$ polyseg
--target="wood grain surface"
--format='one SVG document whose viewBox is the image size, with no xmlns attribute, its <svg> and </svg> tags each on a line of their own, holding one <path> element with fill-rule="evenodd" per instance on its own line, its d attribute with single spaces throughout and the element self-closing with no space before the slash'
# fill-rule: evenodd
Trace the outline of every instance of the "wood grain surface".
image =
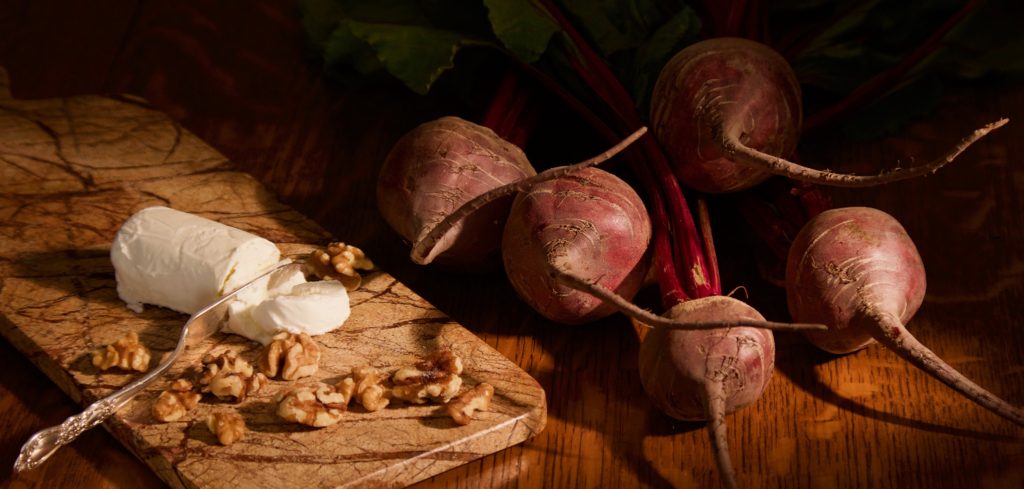
<svg viewBox="0 0 1024 489">
<path fill-rule="evenodd" d="M 548 394 L 549 424 L 537 438 L 426 480 L 417 487 L 715 487 L 719 484 L 702 424 L 673 422 L 651 407 L 638 383 L 636 333 L 619 316 L 575 329 L 551 324 L 522 305 L 501 275 L 461 276 L 409 264 L 406 247 L 376 213 L 372 182 L 390 146 L 407 129 L 430 118 L 450 114 L 479 117 L 464 105 L 436 96 L 419 98 L 388 82 L 353 89 L 331 86 L 306 59 L 293 2 L 258 0 L 242 10 L 209 2 L 144 3 L 124 0 L 96 5 L 22 0 L 0 11 L 0 62 L 9 69 L 16 97 L 43 98 L 78 94 L 129 93 L 142 96 L 260 180 L 280 198 L 333 233 L 372 251 L 383 268 L 537 378 Z M 822 167 L 867 171 L 929 159 L 974 128 L 1004 115 L 1012 122 L 965 153 L 957 163 L 928 178 L 865 191 L 834 191 L 836 202 L 876 206 L 898 217 L 918 244 L 929 274 L 929 294 L 909 329 L 938 354 L 973 379 L 1016 405 L 1024 405 L 1024 204 L 1020 196 L 1024 186 L 1024 90 L 1016 83 L 963 86 L 947 97 L 942 109 L 896 136 L 872 143 L 844 143 L 816 133 L 802 139 L 801 158 Z M 740 483 L 747 487 L 996 488 L 1024 486 L 1024 432 L 968 402 L 877 346 L 845 357 L 821 353 L 798 336 L 778 334 L 777 372 L 762 400 L 728 418 L 729 437 Z M 10 487 L 148 487 L 160 482 L 107 435 L 98 431 L 78 441 L 39 471 L 11 477 L 6 462 L 0 468 Z M 79 409 L 9 346 L 0 342 L 9 367 L 0 373 L 0 461 L 11 461 L 22 439 Z M 725 287 L 745 286 L 751 302 L 770 319 L 786 318 L 783 292 L 760 279 L 746 236 L 728 198 L 711 200 Z M 526 150 L 539 168 L 590 156 L 596 143 L 557 103 L 546 103 L 540 130 Z"/>
<path fill-rule="evenodd" d="M 6 215 L 0 238 L 0 333 L 73 399 L 85 405 L 110 394 L 140 374 L 120 371 L 98 371 L 90 361 L 92 352 L 134 331 L 156 357 L 174 349 L 185 315 L 150 306 L 141 314 L 132 313 L 118 297 L 108 249 L 121 223 L 140 208 L 161 204 L 213 219 L 275 241 L 285 256 L 303 257 L 329 236 L 312 222 L 276 201 L 253 177 L 235 170 L 222 156 L 162 114 L 131 101 L 92 96 L 18 102 L 6 96 L 6 75 L 0 70 L 0 190 Z M 170 485 L 183 488 L 266 486 L 301 489 L 323 487 L 402 487 L 531 438 L 542 430 L 546 419 L 544 392 L 535 379 L 389 275 L 372 271 L 349 297 L 353 312 L 341 329 L 315 338 L 323 353 L 314 379 L 334 384 L 357 367 L 369 365 L 387 372 L 416 363 L 441 349 L 449 349 L 463 360 L 463 380 L 468 389 L 485 381 L 496 388 L 491 407 L 466 426 L 459 426 L 439 406 L 392 403 L 390 408 L 372 413 L 353 408 L 337 426 L 312 430 L 277 417 L 275 399 L 297 383 L 274 381 L 238 404 L 207 401 L 175 423 L 161 423 L 150 414 L 155 399 L 177 377 L 196 379 L 202 357 L 232 351 L 256 364 L 262 345 L 230 334 L 215 335 L 187 350 L 163 377 L 121 408 L 104 426 Z M 227 448 L 219 445 L 203 420 L 218 410 L 240 412 L 249 430 L 245 437 Z"/>
</svg>

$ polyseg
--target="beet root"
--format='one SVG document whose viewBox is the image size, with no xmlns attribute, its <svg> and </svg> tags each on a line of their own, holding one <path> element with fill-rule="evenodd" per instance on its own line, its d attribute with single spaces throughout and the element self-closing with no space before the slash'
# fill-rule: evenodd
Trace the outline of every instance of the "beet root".
<svg viewBox="0 0 1024 489">
<path fill-rule="evenodd" d="M 420 125 L 402 137 L 391 150 L 381 170 L 377 184 L 377 208 L 392 228 L 406 240 L 413 242 L 463 204 L 485 192 L 536 174 L 523 152 L 516 146 L 502 139 L 489 129 L 456 117 L 444 117 Z M 442 238 L 436 247 L 438 264 L 449 269 L 468 271 L 495 269 L 499 263 L 501 230 L 513 198 L 508 197 L 493 201 L 454 225 Z"/>
<path fill-rule="evenodd" d="M 735 475 L 729 455 L 724 416 L 756 401 L 762 394 L 773 374 L 775 357 L 775 343 L 771 332 L 761 328 L 737 327 L 710 330 L 692 331 L 656 328 L 644 337 L 639 354 L 639 368 L 643 386 L 655 406 L 671 417 L 682 420 L 707 420 L 712 444 L 721 476 L 726 487 L 736 487 Z M 698 321 L 708 321 L 726 319 L 765 320 L 758 312 L 741 301 L 723 296 L 713 296 L 677 304 L 665 316 Z"/>
<path fill-rule="evenodd" d="M 847 353 L 859 350 L 876 341 L 976 403 L 1019 425 L 1024 425 L 1024 413 L 968 379 L 915 339 L 904 326 L 915 314 L 923 300 L 926 284 L 924 267 L 914 243 L 896 219 L 881 210 L 862 207 L 831 209 L 820 214 L 807 223 L 794 240 L 787 262 L 786 284 L 789 309 L 794 320 L 823 323 L 829 326 L 829 331 L 804 333 L 812 343 L 831 353 Z"/>
<path fill-rule="evenodd" d="M 800 134 L 802 113 L 800 85 L 788 64 L 780 55 L 763 44 L 739 38 L 716 38 L 696 43 L 677 53 L 662 69 L 653 93 L 650 119 L 655 134 L 674 164 L 674 171 L 681 182 L 697 190 L 712 193 L 738 191 L 760 183 L 771 176 L 766 170 L 734 161 L 723 153 L 715 140 L 713 132 L 712 109 L 721 107 L 718 112 L 725 132 L 741 134 L 744 145 L 766 154 L 787 157 L 796 149 Z"/>
<path fill-rule="evenodd" d="M 596 297 L 561 284 L 545 271 L 552 267 L 599 284 L 628 299 L 632 298 L 640 288 L 647 268 L 647 250 L 651 235 L 651 223 L 642 201 L 628 184 L 610 173 L 596 168 L 588 168 L 570 175 L 540 183 L 516 197 L 503 233 L 502 254 L 506 272 L 511 283 L 521 298 L 548 319 L 565 324 L 582 324 L 615 313 L 615 307 Z"/>
<path fill-rule="evenodd" d="M 734 38 L 715 38 L 692 44 L 675 55 L 661 70 L 652 96 L 650 120 L 655 134 L 673 163 L 676 176 L 684 185 L 708 193 L 730 192 L 745 189 L 764 181 L 771 174 L 782 175 L 801 181 L 844 187 L 865 187 L 925 176 L 951 162 L 975 141 L 1009 122 L 1002 119 L 975 130 L 941 156 L 925 164 L 871 175 L 851 175 L 805 167 L 785 159 L 796 149 L 802 121 L 801 95 L 799 84 L 790 66 L 778 53 L 757 42 Z"/>
</svg>

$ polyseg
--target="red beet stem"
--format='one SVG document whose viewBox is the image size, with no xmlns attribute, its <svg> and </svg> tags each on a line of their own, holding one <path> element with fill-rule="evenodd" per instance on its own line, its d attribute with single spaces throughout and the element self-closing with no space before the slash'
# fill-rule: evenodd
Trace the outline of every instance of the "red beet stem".
<svg viewBox="0 0 1024 489">
<path fill-rule="evenodd" d="M 708 259 L 702 252 L 694 221 L 680 187 L 669 166 L 666 156 L 652 137 L 641 141 L 641 146 L 657 177 L 654 181 L 656 186 L 661 183 L 667 203 L 676 242 L 676 254 L 674 261 L 688 295 L 695 298 L 716 295 L 704 278 L 708 275 Z M 598 94 L 627 127 L 636 127 L 642 125 L 642 120 L 629 93 L 610 69 L 551 0 L 540 0 L 541 5 L 556 21 L 567 35 L 587 66 L 577 62 L 572 63 L 574 69 Z M 634 168 L 643 178 L 644 168 Z M 567 53 L 571 61 L 574 53 Z"/>
</svg>

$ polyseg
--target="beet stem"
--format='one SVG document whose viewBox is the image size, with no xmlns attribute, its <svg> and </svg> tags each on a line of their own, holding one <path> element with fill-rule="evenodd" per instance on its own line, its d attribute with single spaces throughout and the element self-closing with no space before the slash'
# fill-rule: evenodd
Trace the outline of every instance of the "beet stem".
<svg viewBox="0 0 1024 489">
<path fill-rule="evenodd" d="M 650 203 L 653 224 L 655 270 L 664 307 L 668 309 L 678 303 L 689 299 L 686 290 L 680 281 L 673 256 L 672 243 L 673 230 L 660 187 L 642 158 L 643 153 L 632 151 L 624 155 L 633 170 L 640 176 Z M 555 94 L 610 143 L 618 140 L 614 130 L 592 112 L 590 108 L 568 92 L 547 75 L 533 66 L 520 62 L 520 67 Z M 682 193 L 677 184 L 675 189 Z M 685 230 L 676 230 L 676 234 Z"/>
<path fill-rule="evenodd" d="M 516 94 L 517 82 L 517 75 L 514 70 L 509 69 L 503 77 L 498 86 L 491 103 L 480 124 L 490 129 L 503 138 L 508 138 L 508 128 L 502 123 L 506 120 Z"/>
<path fill-rule="evenodd" d="M 818 170 L 802 166 L 780 157 L 774 156 L 758 151 L 743 144 L 739 139 L 738 128 L 726 131 L 719 112 L 711 115 L 716 122 L 711 124 L 712 136 L 725 156 L 732 161 L 763 170 L 773 174 L 785 176 L 802 181 L 848 188 L 874 186 L 924 176 L 934 173 L 947 164 L 951 162 L 972 144 L 992 131 L 1006 124 L 1009 120 L 1004 118 L 977 129 L 958 143 L 946 154 L 926 164 L 904 169 L 898 169 L 876 175 L 856 175 L 836 173 L 826 170 Z"/>
<path fill-rule="evenodd" d="M 706 276 L 707 258 L 702 254 L 695 225 L 681 188 L 670 168 L 667 158 L 654 138 L 640 142 L 640 147 L 648 157 L 657 179 L 648 176 L 652 170 L 641 162 L 634 165 L 634 170 L 640 174 L 641 178 L 650 181 L 649 187 L 663 189 L 672 223 L 677 254 L 673 261 L 677 267 L 676 273 L 682 272 L 687 293 L 696 298 L 716 295 L 700 278 Z M 602 59 L 551 0 L 541 0 L 540 4 L 564 30 L 576 52 L 567 53 L 571 62 L 577 52 L 593 72 L 578 62 L 572 63 L 574 69 L 598 94 L 627 127 L 642 126 L 642 120 L 629 93 Z"/>
<path fill-rule="evenodd" d="M 667 310 L 679 303 L 689 299 L 678 277 L 673 259 L 669 232 L 667 228 L 667 223 L 658 221 L 659 217 L 655 216 L 654 220 L 653 241 L 653 265 L 655 269 L 655 275 L 661 295 L 662 307 Z M 652 204 L 653 208 L 662 203 Z M 662 217 L 665 211 L 662 209 Z"/>
<path fill-rule="evenodd" d="M 624 314 L 652 328 L 662 328 L 674 330 L 704 330 L 745 326 L 759 328 L 782 331 L 822 331 L 827 330 L 827 326 L 820 324 L 796 323 L 787 323 L 746 319 L 694 322 L 660 316 L 639 307 L 615 292 L 597 283 L 592 283 L 568 271 L 558 269 L 557 265 L 549 264 L 549 274 L 555 280 L 570 288 L 588 293 L 610 304 Z"/>
<path fill-rule="evenodd" d="M 703 198 L 697 200 L 698 221 L 700 234 L 703 240 L 704 252 L 708 260 L 708 264 L 707 268 L 708 274 L 707 280 L 710 288 L 714 295 L 721 295 L 721 287 L 720 274 L 717 261 L 717 254 L 715 249 L 710 219 L 706 202 Z"/>
<path fill-rule="evenodd" d="M 536 184 L 568 175 L 604 162 L 613 157 L 632 144 L 647 132 L 647 127 L 642 127 L 619 143 L 598 155 L 578 163 L 549 169 L 534 176 L 490 190 L 466 202 L 432 227 L 424 229 L 413 245 L 410 254 L 411 260 L 415 263 L 423 265 L 429 264 L 443 251 L 436 246 L 444 235 L 451 230 L 454 225 L 494 200 L 512 194 L 526 191 Z"/>
<path fill-rule="evenodd" d="M 970 380 L 940 358 L 933 352 L 917 340 L 893 314 L 881 311 L 871 305 L 868 299 L 864 300 L 858 312 L 864 320 L 871 322 L 871 330 L 875 339 L 898 355 L 969 399 L 996 414 L 1020 426 L 1024 426 L 1024 412 L 1016 408 Z"/>
<path fill-rule="evenodd" d="M 707 380 L 705 384 L 704 402 L 708 424 L 708 434 L 715 454 L 716 462 L 723 485 L 726 489 L 734 489 L 738 487 L 734 468 L 730 457 L 727 436 L 727 427 L 724 420 L 725 414 L 726 397 L 722 383 L 717 380 Z"/>
</svg>

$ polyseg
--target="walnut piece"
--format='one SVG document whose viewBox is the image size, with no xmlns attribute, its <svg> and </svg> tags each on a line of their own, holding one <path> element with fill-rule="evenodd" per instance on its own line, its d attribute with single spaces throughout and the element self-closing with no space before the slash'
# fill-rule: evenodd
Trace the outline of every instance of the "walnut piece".
<svg viewBox="0 0 1024 489">
<path fill-rule="evenodd" d="M 356 381 L 350 376 L 349 376 L 342 379 L 338 384 L 334 386 L 337 392 L 342 395 L 345 404 L 347 405 L 356 393 Z"/>
<path fill-rule="evenodd" d="M 210 392 L 220 399 L 225 400 L 233 399 L 238 402 L 242 401 L 250 394 L 256 392 L 268 383 L 268 379 L 264 374 L 254 371 L 252 365 L 232 351 L 224 353 L 217 357 L 208 356 L 202 360 L 206 367 L 200 379 L 202 387 L 202 392 Z"/>
<path fill-rule="evenodd" d="M 429 400 L 446 403 L 457 394 L 462 384 L 462 380 L 459 375 L 463 372 L 461 359 L 449 350 L 441 350 L 413 366 L 401 368 L 392 375 L 392 380 L 395 385 L 392 390 L 392 396 L 410 403 L 421 404 Z"/>
<path fill-rule="evenodd" d="M 325 427 L 337 423 L 347 409 L 348 399 L 331 385 L 319 382 L 298 386 L 284 393 L 280 398 L 277 411 L 278 416 L 286 420 L 314 427 Z"/>
<path fill-rule="evenodd" d="M 135 370 L 143 373 L 148 370 L 151 357 L 149 350 L 139 342 L 137 333 L 132 331 L 112 344 L 98 350 L 92 354 L 92 364 L 100 370 L 106 370 L 116 367 L 126 370 Z"/>
<path fill-rule="evenodd" d="M 374 270 L 374 264 L 367 258 L 362 250 L 354 246 L 339 242 L 332 242 L 323 250 L 315 250 L 309 256 L 306 263 L 312 274 L 322 279 L 334 279 L 339 281 L 350 291 L 357 289 L 361 283 L 361 277 L 356 270 Z"/>
<path fill-rule="evenodd" d="M 158 420 L 164 422 L 172 422 L 177 420 L 184 416 L 188 411 L 196 407 L 201 397 L 201 393 L 193 392 L 193 384 L 189 381 L 185 379 L 178 379 L 172 383 L 168 390 L 161 393 L 152 406 L 152 415 Z"/>
<path fill-rule="evenodd" d="M 280 374 L 281 379 L 290 381 L 314 375 L 317 371 L 321 354 L 318 346 L 308 334 L 304 333 L 296 334 L 281 332 L 274 336 L 271 343 L 264 348 L 259 360 L 259 369 L 269 377 L 273 378 Z"/>
<path fill-rule="evenodd" d="M 231 411 L 216 412 L 208 416 L 206 422 L 208 427 L 222 445 L 230 445 L 239 440 L 243 437 L 246 431 L 245 423 L 242 417 L 238 413 Z"/>
<path fill-rule="evenodd" d="M 488 411 L 494 392 L 493 386 L 487 383 L 481 383 L 472 389 L 464 393 L 447 405 L 447 409 L 448 413 L 457 424 L 464 425 L 469 424 L 472 419 L 473 414 L 477 411 Z"/>
<path fill-rule="evenodd" d="M 381 384 L 386 378 L 380 371 L 373 367 L 369 366 L 362 367 L 354 367 L 352 370 L 352 377 L 356 399 L 367 411 L 373 412 L 378 411 L 386 407 L 390 401 L 390 391 Z"/>
</svg>

